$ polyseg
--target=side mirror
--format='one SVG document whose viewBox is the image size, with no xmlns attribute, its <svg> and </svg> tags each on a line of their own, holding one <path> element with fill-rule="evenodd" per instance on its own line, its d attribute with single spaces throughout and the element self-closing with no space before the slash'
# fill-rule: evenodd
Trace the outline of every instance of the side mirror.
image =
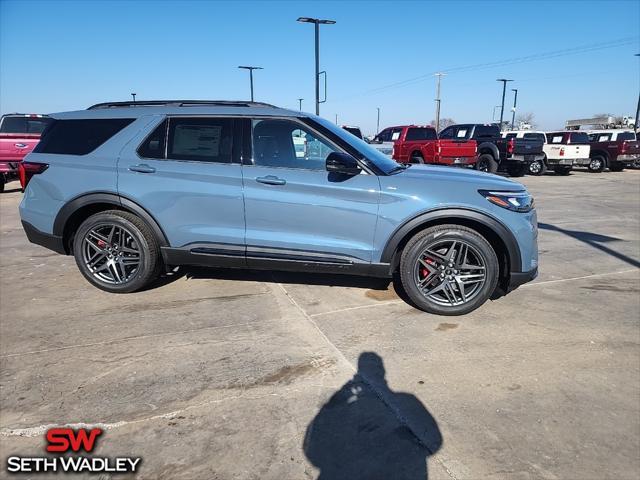
<svg viewBox="0 0 640 480">
<path fill-rule="evenodd" d="M 358 175 L 361 171 L 361 169 L 354 157 L 346 153 L 336 152 L 331 152 L 326 160 L 326 171 L 350 175 Z"/>
</svg>

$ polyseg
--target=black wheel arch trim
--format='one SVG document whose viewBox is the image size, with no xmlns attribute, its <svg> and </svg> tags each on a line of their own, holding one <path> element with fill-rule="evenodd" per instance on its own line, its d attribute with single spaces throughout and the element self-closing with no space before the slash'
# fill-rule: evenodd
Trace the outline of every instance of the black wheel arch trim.
<svg viewBox="0 0 640 480">
<path fill-rule="evenodd" d="M 133 212 L 145 221 L 152 229 L 161 247 L 164 246 L 169 246 L 166 235 L 156 220 L 148 211 L 132 200 L 116 193 L 108 192 L 91 192 L 74 198 L 69 201 L 61 208 L 56 216 L 53 227 L 53 234 L 62 238 L 68 221 L 76 211 L 84 207 L 94 204 L 111 204 Z"/>
<path fill-rule="evenodd" d="M 500 160 L 500 153 L 498 148 L 495 143 L 487 142 L 482 142 L 477 145 L 477 149 L 478 155 L 479 156 L 483 154 L 482 151 L 485 150 L 490 150 L 492 155 L 493 156 L 495 161 L 499 162 Z"/>
<path fill-rule="evenodd" d="M 519 246 L 512 232 L 498 220 L 491 216 L 485 213 L 470 209 L 462 208 L 444 208 L 425 212 L 409 220 L 397 227 L 387 242 L 383 251 L 380 262 L 383 263 L 393 264 L 394 257 L 397 251 L 398 247 L 411 231 L 435 220 L 455 220 L 457 219 L 475 221 L 492 230 L 504 243 L 509 257 L 510 271 L 514 273 L 522 272 L 522 261 Z"/>
</svg>

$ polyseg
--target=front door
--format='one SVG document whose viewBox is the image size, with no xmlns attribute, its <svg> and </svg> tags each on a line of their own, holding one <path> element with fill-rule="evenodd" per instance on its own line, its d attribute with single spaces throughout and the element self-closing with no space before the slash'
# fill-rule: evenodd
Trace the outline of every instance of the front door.
<svg viewBox="0 0 640 480">
<path fill-rule="evenodd" d="M 347 265 L 352 264 L 367 265 L 371 262 L 380 191 L 378 177 L 367 173 L 351 176 L 327 172 L 325 163 L 328 154 L 341 149 L 313 129 L 295 119 L 254 119 L 252 123 L 252 153 L 243 166 L 243 173 L 246 225 L 247 261 L 249 266 L 263 267 L 269 263 L 290 263 L 292 268 L 318 264 Z"/>
<path fill-rule="evenodd" d="M 171 247 L 191 250 L 196 249 L 201 253 L 228 254 L 242 257 L 244 253 L 244 210 L 242 194 L 242 175 L 239 161 L 240 141 L 239 131 L 234 127 L 241 122 L 233 118 L 213 117 L 177 117 L 158 118 L 122 151 L 118 164 L 118 193 L 139 204 L 153 216 L 165 233 Z"/>
</svg>

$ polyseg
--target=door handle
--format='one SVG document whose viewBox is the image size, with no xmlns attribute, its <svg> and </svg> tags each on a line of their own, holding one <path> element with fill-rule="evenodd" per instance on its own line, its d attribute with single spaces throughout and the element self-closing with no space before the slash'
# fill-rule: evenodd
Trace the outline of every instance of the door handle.
<svg viewBox="0 0 640 480">
<path fill-rule="evenodd" d="M 284 185 L 286 184 L 286 180 L 277 177 L 273 175 L 267 175 L 269 176 L 261 177 L 257 177 L 256 180 L 257 182 L 269 185 Z"/>
<path fill-rule="evenodd" d="M 136 165 L 132 165 L 128 167 L 129 170 L 133 172 L 146 173 L 153 173 L 157 170 L 155 168 L 150 166 L 146 164 L 138 164 Z"/>
</svg>

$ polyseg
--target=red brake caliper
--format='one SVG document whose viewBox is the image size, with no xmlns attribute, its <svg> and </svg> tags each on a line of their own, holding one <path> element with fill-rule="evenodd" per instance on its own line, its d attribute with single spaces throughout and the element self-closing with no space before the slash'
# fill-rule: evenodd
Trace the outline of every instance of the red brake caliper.
<svg viewBox="0 0 640 480">
<path fill-rule="evenodd" d="M 428 275 L 429 273 L 428 269 L 423 267 L 421 270 L 421 274 L 425 279 Z M 425 258 L 425 262 L 432 266 L 434 266 L 437 264 L 433 260 L 429 258 Z"/>
</svg>

